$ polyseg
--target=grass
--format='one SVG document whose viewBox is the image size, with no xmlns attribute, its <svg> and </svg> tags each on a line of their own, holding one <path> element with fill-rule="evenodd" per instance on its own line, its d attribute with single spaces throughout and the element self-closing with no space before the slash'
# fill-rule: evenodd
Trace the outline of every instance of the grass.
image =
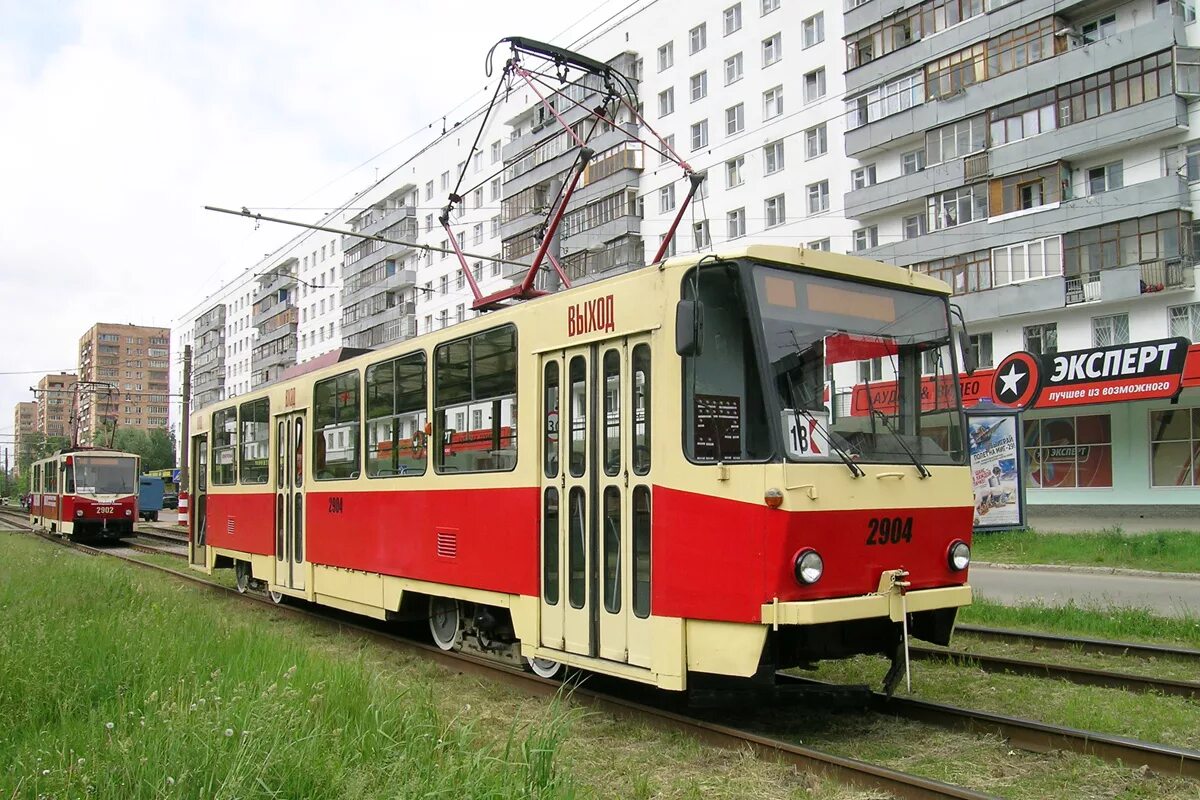
<svg viewBox="0 0 1200 800">
<path fill-rule="evenodd" d="M 1013 628 L 1067 635 L 1116 640 L 1127 640 L 1200 649 L 1200 616 L 1182 617 L 1168 617 L 1158 616 L 1144 609 L 1112 606 L 1081 606 L 1072 601 L 1062 606 L 1033 603 L 1016 606 L 1006 605 L 976 597 L 970 606 L 960 609 L 957 622 L 1000 628 Z"/>
<path fill-rule="evenodd" d="M 973 557 L 976 561 L 1021 564 L 1054 564 L 1128 568 L 1175 572 L 1200 572 L 1200 536 L 1193 532 L 1162 532 L 1143 534 L 1125 534 L 1115 530 L 1067 534 L 1043 533 L 1032 531 L 1006 531 L 976 534 L 972 543 Z"/>
<path fill-rule="evenodd" d="M 0 536 L 0 799 L 52 797 L 189 798 L 641 798 L 734 800 L 743 797 L 857 800 L 874 796 L 739 752 L 709 748 L 689 738 L 556 701 L 520 696 L 503 684 L 449 672 L 430 661 L 279 614 L 268 607 L 246 606 L 108 559 L 84 556 L 26 536 Z"/>
</svg>

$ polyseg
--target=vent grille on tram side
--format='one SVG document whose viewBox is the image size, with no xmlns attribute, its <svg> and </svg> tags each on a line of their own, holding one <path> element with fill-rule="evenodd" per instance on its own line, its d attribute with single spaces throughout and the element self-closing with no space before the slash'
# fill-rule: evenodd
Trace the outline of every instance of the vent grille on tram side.
<svg viewBox="0 0 1200 800">
<path fill-rule="evenodd" d="M 457 552 L 457 531 L 451 531 L 439 530 L 436 534 L 436 552 L 438 557 L 447 558 L 456 558 Z"/>
</svg>

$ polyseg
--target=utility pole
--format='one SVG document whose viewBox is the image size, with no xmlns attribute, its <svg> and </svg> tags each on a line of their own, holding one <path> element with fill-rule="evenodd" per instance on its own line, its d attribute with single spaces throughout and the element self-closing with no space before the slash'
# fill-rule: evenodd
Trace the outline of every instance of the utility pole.
<svg viewBox="0 0 1200 800">
<path fill-rule="evenodd" d="M 180 491 L 186 493 L 189 479 L 189 468 L 190 410 L 192 354 L 191 344 L 185 344 L 183 354 L 182 380 L 181 423 L 181 434 L 179 467 L 180 481 Z"/>
<path fill-rule="evenodd" d="M 561 263 L 561 226 L 556 226 L 548 246 L 547 253 L 550 258 Z M 544 278 L 544 288 L 549 292 L 553 293 L 560 289 L 560 281 L 556 270 L 549 269 Z M 563 182 L 561 178 L 555 177 L 551 181 L 548 191 L 548 196 L 559 199 L 558 202 L 565 202 L 566 198 L 560 198 L 563 187 Z"/>
</svg>

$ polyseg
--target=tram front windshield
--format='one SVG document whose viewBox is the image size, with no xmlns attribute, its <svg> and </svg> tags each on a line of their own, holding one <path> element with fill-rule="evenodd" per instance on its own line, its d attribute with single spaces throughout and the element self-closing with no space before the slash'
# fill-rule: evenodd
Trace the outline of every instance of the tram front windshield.
<svg viewBox="0 0 1200 800">
<path fill-rule="evenodd" d="M 73 460 L 74 480 L 74 491 L 79 494 L 90 495 L 133 494 L 137 487 L 136 460 L 128 457 L 110 456 L 75 456 Z"/>
<path fill-rule="evenodd" d="M 960 464 L 963 460 L 959 390 L 947 299 L 939 295 L 757 265 L 753 269 L 753 282 L 766 352 L 765 379 L 770 400 L 775 400 L 786 455 L 793 460 L 849 457 L 857 461 L 883 463 Z"/>
</svg>

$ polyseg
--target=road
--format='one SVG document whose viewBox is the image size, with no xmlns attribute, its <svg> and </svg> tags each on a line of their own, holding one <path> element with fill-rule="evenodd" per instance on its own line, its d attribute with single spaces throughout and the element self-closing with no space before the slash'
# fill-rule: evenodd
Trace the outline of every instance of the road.
<svg viewBox="0 0 1200 800">
<path fill-rule="evenodd" d="M 1040 601 L 1050 605 L 1063 605 L 1072 600 L 1078 605 L 1141 607 L 1165 616 L 1188 616 L 1200 618 L 1200 576 L 1188 579 L 1099 574 L 1082 572 L 1023 570 L 973 566 L 970 570 L 970 582 L 980 597 L 1007 604 Z"/>
</svg>

